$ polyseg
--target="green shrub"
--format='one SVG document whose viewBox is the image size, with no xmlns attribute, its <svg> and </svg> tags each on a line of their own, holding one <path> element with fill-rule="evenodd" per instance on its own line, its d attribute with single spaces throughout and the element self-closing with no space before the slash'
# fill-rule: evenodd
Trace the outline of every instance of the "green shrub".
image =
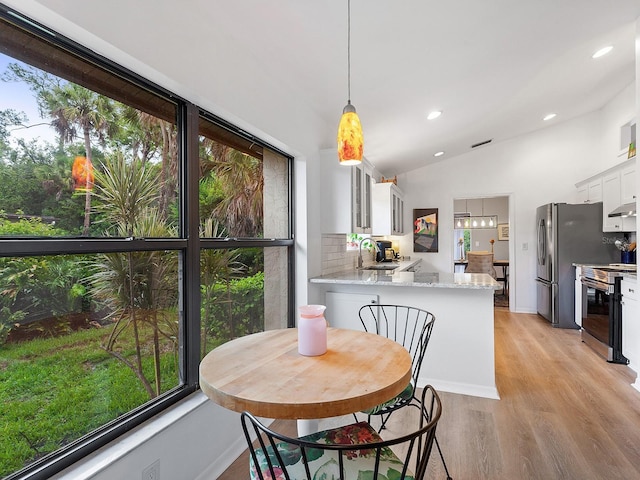
<svg viewBox="0 0 640 480">
<path fill-rule="evenodd" d="M 210 305 L 206 305 L 203 297 L 202 313 L 203 317 L 203 326 L 208 336 L 218 343 L 234 338 L 264 330 L 264 272 L 259 272 L 252 276 L 231 280 L 227 283 L 218 283 L 213 286 L 213 293 Z M 209 318 L 205 318 L 205 312 L 209 311 Z"/>
</svg>

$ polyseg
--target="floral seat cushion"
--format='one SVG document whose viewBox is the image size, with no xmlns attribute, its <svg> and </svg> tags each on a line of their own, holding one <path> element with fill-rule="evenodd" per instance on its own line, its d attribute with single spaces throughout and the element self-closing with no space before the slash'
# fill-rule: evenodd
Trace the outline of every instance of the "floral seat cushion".
<svg viewBox="0 0 640 480">
<path fill-rule="evenodd" d="M 307 478 L 302 458 L 301 450 L 298 446 L 282 442 L 276 445 L 291 480 L 336 480 L 340 478 L 338 458 L 338 452 L 329 450 L 315 449 L 307 449 L 311 478 Z M 382 441 L 382 439 L 367 422 L 361 422 L 350 425 L 323 431 L 302 437 L 302 440 L 318 443 L 337 444 L 353 444 Z M 365 480 L 373 478 L 376 454 L 375 450 L 354 450 L 345 452 L 343 457 L 345 470 L 345 478 L 353 480 Z M 388 448 L 384 448 L 381 454 L 378 480 L 397 480 L 402 478 L 403 462 Z M 259 467 L 265 479 L 272 480 L 285 480 L 285 475 L 271 447 L 267 447 L 267 451 L 274 466 L 275 478 L 271 476 L 266 458 L 262 449 L 256 449 Z M 251 459 L 250 468 L 251 479 L 255 480 L 260 478 Z M 407 470 L 405 480 L 413 480 L 413 474 Z"/>
<path fill-rule="evenodd" d="M 410 382 L 402 392 L 395 397 L 387 401 L 372 408 L 367 410 L 364 410 L 361 412 L 370 415 L 375 415 L 388 409 L 389 409 L 408 404 L 412 400 L 414 392 L 414 387 Z"/>
</svg>

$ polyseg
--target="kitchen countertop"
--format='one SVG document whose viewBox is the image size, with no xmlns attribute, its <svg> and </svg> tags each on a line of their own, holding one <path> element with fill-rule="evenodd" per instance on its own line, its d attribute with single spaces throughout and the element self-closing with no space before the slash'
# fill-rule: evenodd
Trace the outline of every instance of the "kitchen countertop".
<svg viewBox="0 0 640 480">
<path fill-rule="evenodd" d="M 389 271 L 363 270 L 352 270 L 315 277 L 310 279 L 310 283 L 392 286 L 403 286 L 437 288 L 488 289 L 496 290 L 503 287 L 490 276 L 486 274 L 431 272 L 419 272 L 403 271 L 410 266 Z"/>
<path fill-rule="evenodd" d="M 586 268 L 594 268 L 609 269 L 618 270 L 616 269 L 622 270 L 625 268 L 637 269 L 637 264 L 623 264 L 619 263 L 609 264 L 592 264 L 576 263 L 571 264 L 575 267 Z M 624 272 L 627 273 L 629 272 Z"/>
</svg>

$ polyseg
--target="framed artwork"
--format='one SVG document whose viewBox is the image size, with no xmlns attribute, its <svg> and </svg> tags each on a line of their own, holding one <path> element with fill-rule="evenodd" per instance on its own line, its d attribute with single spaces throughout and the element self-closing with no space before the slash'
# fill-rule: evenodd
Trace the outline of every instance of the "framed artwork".
<svg viewBox="0 0 640 480">
<path fill-rule="evenodd" d="M 504 223 L 506 224 L 499 224 L 497 225 L 498 235 L 498 240 L 503 240 L 508 241 L 509 239 L 509 224 Z"/>
<path fill-rule="evenodd" d="M 424 209 L 413 209 L 414 227 L 413 233 L 414 241 L 414 252 L 438 252 L 438 208 L 428 208 Z"/>
</svg>

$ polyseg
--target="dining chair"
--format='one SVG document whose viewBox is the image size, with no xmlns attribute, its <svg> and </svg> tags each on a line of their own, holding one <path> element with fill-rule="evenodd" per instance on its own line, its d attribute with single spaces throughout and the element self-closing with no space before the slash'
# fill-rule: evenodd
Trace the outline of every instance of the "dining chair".
<svg viewBox="0 0 640 480">
<path fill-rule="evenodd" d="M 467 264 L 465 268 L 465 273 L 485 273 L 490 275 L 495 279 L 498 277 L 493 263 L 494 259 L 494 254 L 491 252 L 467 251 Z"/>
<path fill-rule="evenodd" d="M 405 389 L 397 396 L 368 410 L 363 411 L 367 416 L 367 421 L 371 422 L 372 416 L 379 416 L 381 420 L 381 425 L 378 432 L 383 430 L 392 413 L 403 407 L 414 405 L 415 394 L 422 365 L 435 321 L 435 317 L 431 312 L 415 307 L 399 305 L 392 305 L 366 304 L 359 309 L 359 318 L 365 331 L 382 335 L 403 345 L 409 352 L 412 358 L 412 367 L 411 380 Z M 446 473 L 447 480 L 451 480 L 447 466 L 439 444 L 436 437 L 435 443 Z"/>
<path fill-rule="evenodd" d="M 250 451 L 250 476 L 252 480 L 288 480 L 321 479 L 349 480 L 365 478 L 372 480 L 392 479 L 401 480 L 423 480 L 425 476 L 438 422 L 440 418 L 442 408 L 440 398 L 431 386 L 426 386 L 417 402 L 414 417 L 402 424 L 414 426 L 412 430 L 390 439 L 383 439 L 368 422 L 363 421 L 297 438 L 292 438 L 276 432 L 265 426 L 249 412 L 243 412 L 241 416 L 242 427 Z"/>
</svg>

